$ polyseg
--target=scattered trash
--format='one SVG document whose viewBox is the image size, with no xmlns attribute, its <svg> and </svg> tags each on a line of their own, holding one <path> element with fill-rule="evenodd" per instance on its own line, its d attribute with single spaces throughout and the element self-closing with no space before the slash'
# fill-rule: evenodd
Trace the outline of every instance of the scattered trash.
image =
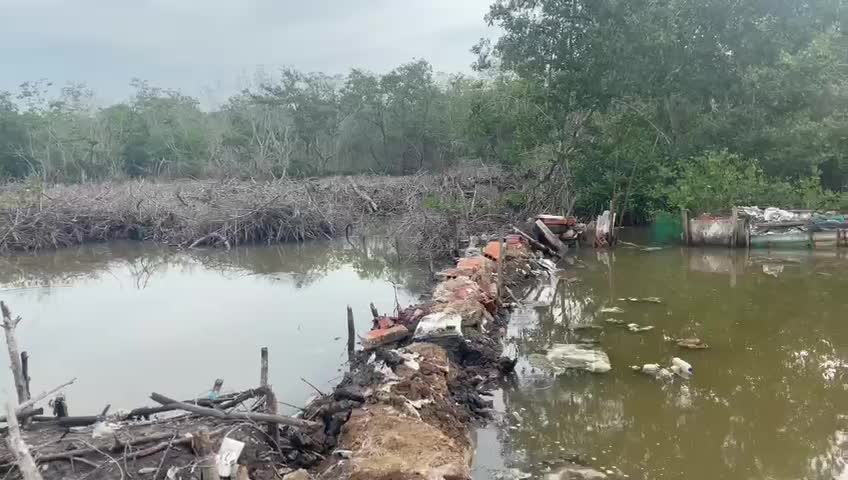
<svg viewBox="0 0 848 480">
<path fill-rule="evenodd" d="M 694 373 L 693 367 L 687 362 L 683 360 L 678 357 L 674 357 L 672 360 L 672 372 L 684 378 L 690 378 Z"/>
<path fill-rule="evenodd" d="M 230 477 L 233 473 L 234 468 L 237 464 L 238 459 L 242 452 L 245 446 L 243 442 L 235 440 L 226 436 L 222 441 L 216 460 L 218 473 L 222 477 Z"/>
<path fill-rule="evenodd" d="M 109 424 L 103 421 L 99 421 L 93 425 L 92 438 L 94 439 L 112 436 L 115 432 L 115 424 Z"/>
<path fill-rule="evenodd" d="M 523 480 L 532 478 L 531 474 L 524 472 L 516 468 L 511 468 L 505 471 L 498 472 L 493 476 L 497 480 Z"/>
<path fill-rule="evenodd" d="M 427 315 L 421 319 L 415 331 L 414 338 L 417 340 L 429 340 L 441 338 L 462 337 L 461 327 L 462 325 L 462 317 L 454 313 L 439 312 Z"/>
<path fill-rule="evenodd" d="M 648 331 L 654 329 L 654 326 L 641 326 L 635 323 L 630 323 L 626 325 L 628 326 L 627 327 L 630 332 L 638 333 Z"/>
<path fill-rule="evenodd" d="M 332 453 L 335 455 L 345 459 L 349 459 L 351 458 L 353 454 L 352 450 L 345 450 L 339 449 L 341 450 L 336 450 Z"/>
<path fill-rule="evenodd" d="M 674 340 L 678 347 L 690 349 L 706 349 L 710 347 L 701 340 L 702 339 L 692 337 L 694 338 L 683 338 Z"/>
<path fill-rule="evenodd" d="M 600 309 L 601 314 L 602 313 L 624 313 L 624 310 L 618 307 L 604 307 Z"/>
<path fill-rule="evenodd" d="M 762 270 L 764 274 L 772 276 L 777 279 L 781 273 L 782 273 L 784 269 L 784 265 L 776 265 L 762 264 Z"/>
<path fill-rule="evenodd" d="M 635 365 L 631 366 L 631 369 L 636 372 L 646 374 L 661 380 L 668 380 L 673 377 L 673 373 L 668 369 L 658 364 L 646 364 L 641 366 Z"/>
<path fill-rule="evenodd" d="M 576 369 L 588 371 L 594 373 L 601 373 L 608 372 L 611 368 L 609 358 L 605 352 L 591 346 L 582 344 L 556 344 L 547 352 L 546 357 L 550 362 L 554 370 L 559 374 L 569 369 Z"/>
<path fill-rule="evenodd" d="M 577 325 L 571 326 L 571 330 L 575 331 L 588 330 L 602 330 L 602 327 L 598 325 L 590 324 L 579 324 Z"/>
<path fill-rule="evenodd" d="M 307 471 L 303 469 L 299 469 L 299 470 L 289 473 L 282 477 L 283 480 L 310 480 L 313 478 Z"/>
<path fill-rule="evenodd" d="M 606 479 L 607 475 L 600 471 L 584 466 L 575 465 L 564 467 L 555 472 L 544 475 L 545 480 L 599 480 Z"/>
<path fill-rule="evenodd" d="M 664 302 L 658 297 L 645 297 L 643 298 L 630 297 L 626 298 L 619 298 L 618 301 L 626 301 L 634 303 L 649 303 L 660 304 Z"/>
</svg>

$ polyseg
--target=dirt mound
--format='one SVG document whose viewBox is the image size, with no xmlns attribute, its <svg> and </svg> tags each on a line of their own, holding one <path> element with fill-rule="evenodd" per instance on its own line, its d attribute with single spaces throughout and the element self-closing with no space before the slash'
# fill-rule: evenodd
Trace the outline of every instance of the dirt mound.
<svg viewBox="0 0 848 480">
<path fill-rule="evenodd" d="M 438 429 L 419 419 L 408 416 L 388 406 L 377 406 L 355 410 L 343 428 L 340 447 L 353 451 L 351 458 L 333 478 L 348 478 L 352 480 L 453 480 L 470 479 L 471 450 L 465 445 L 461 445 Z"/>
</svg>

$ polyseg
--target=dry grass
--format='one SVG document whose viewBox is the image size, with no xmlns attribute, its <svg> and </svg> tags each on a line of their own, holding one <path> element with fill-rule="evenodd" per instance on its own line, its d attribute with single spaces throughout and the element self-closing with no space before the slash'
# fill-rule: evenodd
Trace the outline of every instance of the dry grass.
<svg viewBox="0 0 848 480">
<path fill-rule="evenodd" d="M 58 185 L 45 188 L 23 184 L 10 184 L 0 187 L 0 252 L 37 250 L 119 239 L 147 240 L 187 248 L 201 245 L 230 247 L 253 243 L 271 243 L 330 238 L 343 235 L 346 227 L 388 226 L 392 234 L 404 236 L 412 244 L 440 256 L 456 246 L 456 239 L 490 229 L 503 222 L 501 196 L 506 184 L 502 173 L 491 170 L 472 170 L 440 175 L 420 175 L 401 177 L 335 177 L 312 180 L 280 180 L 271 182 L 229 181 L 189 181 L 167 182 L 134 181 L 77 185 Z M 371 198 L 377 207 L 376 212 L 362 194 Z"/>
</svg>

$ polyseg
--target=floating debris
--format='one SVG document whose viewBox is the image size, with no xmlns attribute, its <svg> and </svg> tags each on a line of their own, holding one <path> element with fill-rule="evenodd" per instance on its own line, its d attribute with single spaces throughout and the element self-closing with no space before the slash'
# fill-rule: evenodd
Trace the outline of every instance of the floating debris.
<svg viewBox="0 0 848 480">
<path fill-rule="evenodd" d="M 618 301 L 626 301 L 634 303 L 648 303 L 661 304 L 664 302 L 658 297 L 646 297 L 642 298 L 632 297 L 626 298 L 619 298 Z"/>
<path fill-rule="evenodd" d="M 607 372 L 612 369 L 609 358 L 605 352 L 587 345 L 577 344 L 556 344 L 547 352 L 546 357 L 558 375 L 569 369 L 576 369 L 583 370 L 595 373 L 602 373 Z"/>
<path fill-rule="evenodd" d="M 571 330 L 575 331 L 588 330 L 602 330 L 602 327 L 598 325 L 590 324 L 579 324 L 581 325 L 576 325 L 571 327 Z"/>
<path fill-rule="evenodd" d="M 612 318 L 608 318 L 604 320 L 607 323 L 615 325 L 625 325 L 625 321 L 623 320 Z"/>
<path fill-rule="evenodd" d="M 701 340 L 702 339 L 692 337 L 694 338 L 683 338 L 674 340 L 678 347 L 690 349 L 707 349 L 710 347 Z"/>
<path fill-rule="evenodd" d="M 678 357 L 674 357 L 672 360 L 672 364 L 671 371 L 681 377 L 687 379 L 691 377 L 694 373 L 693 367 L 687 362 L 683 360 Z"/>
<path fill-rule="evenodd" d="M 642 332 L 649 331 L 655 328 L 654 326 L 641 326 L 635 323 L 626 324 L 629 331 L 636 333 Z"/>
<path fill-rule="evenodd" d="M 601 314 L 602 313 L 624 313 L 624 310 L 618 307 L 604 307 L 600 309 Z"/>
<path fill-rule="evenodd" d="M 778 278 L 781 273 L 782 273 L 784 269 L 784 265 L 776 265 L 762 264 L 762 270 L 764 274 Z"/>
</svg>

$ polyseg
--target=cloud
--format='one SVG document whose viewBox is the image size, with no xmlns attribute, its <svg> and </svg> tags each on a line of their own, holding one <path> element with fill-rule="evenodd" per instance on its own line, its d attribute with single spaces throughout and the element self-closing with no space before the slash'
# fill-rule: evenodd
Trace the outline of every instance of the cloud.
<svg viewBox="0 0 848 480">
<path fill-rule="evenodd" d="M 261 65 L 267 72 L 284 65 L 306 70 L 341 74 L 354 66 L 382 72 L 413 58 L 429 59 L 437 71 L 468 71 L 473 58 L 468 49 L 482 36 L 492 35 L 483 18 L 490 0 L 247 0 L 0 0 L 0 12 L 4 25 L 0 33 L 0 89 L 13 88 L 22 81 L 46 77 L 57 82 L 84 81 L 107 96 L 126 95 L 131 77 L 141 77 L 166 87 L 180 88 L 195 94 L 205 89 L 234 90 Z"/>
</svg>

